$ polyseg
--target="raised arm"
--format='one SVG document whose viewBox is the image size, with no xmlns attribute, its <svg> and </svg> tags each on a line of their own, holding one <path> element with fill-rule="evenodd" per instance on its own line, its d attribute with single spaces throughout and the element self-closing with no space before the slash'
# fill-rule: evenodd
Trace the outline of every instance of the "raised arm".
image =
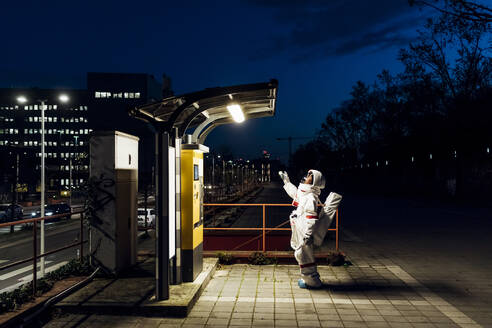
<svg viewBox="0 0 492 328">
<path fill-rule="evenodd" d="M 297 192 L 297 188 L 291 183 L 289 178 L 287 172 L 283 171 L 279 171 L 279 175 L 283 181 L 285 183 L 284 184 L 283 188 L 292 199 L 295 199 Z"/>
</svg>

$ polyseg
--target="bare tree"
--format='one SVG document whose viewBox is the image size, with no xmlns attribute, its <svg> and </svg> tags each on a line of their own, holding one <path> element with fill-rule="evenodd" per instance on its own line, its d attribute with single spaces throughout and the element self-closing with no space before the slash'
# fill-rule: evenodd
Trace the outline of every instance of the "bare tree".
<svg viewBox="0 0 492 328">
<path fill-rule="evenodd" d="M 467 0 L 409 0 L 410 5 L 425 6 L 432 8 L 444 14 L 450 15 L 472 21 L 489 23 L 492 22 L 492 9 L 482 4 Z"/>
</svg>

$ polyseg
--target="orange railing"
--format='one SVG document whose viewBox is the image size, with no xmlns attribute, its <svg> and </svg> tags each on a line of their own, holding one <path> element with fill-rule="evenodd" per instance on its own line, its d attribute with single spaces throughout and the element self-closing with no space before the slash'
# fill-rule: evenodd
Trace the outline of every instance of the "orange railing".
<svg viewBox="0 0 492 328">
<path fill-rule="evenodd" d="M 238 249 L 248 243 L 261 237 L 262 241 L 262 251 L 266 253 L 266 235 L 273 231 L 290 231 L 292 228 L 280 228 L 283 226 L 289 224 L 290 220 L 287 220 L 278 225 L 274 227 L 266 227 L 266 207 L 289 207 L 293 205 L 289 204 L 234 204 L 212 203 L 207 203 L 202 205 L 205 207 L 262 207 L 262 227 L 204 227 L 204 231 L 261 231 L 261 236 L 256 236 L 234 248 L 233 250 Z M 328 231 L 335 231 L 336 235 L 335 245 L 338 252 L 339 250 L 339 234 L 340 230 L 339 217 L 339 210 L 337 209 L 335 218 L 336 224 L 335 228 L 328 229 Z"/>
</svg>

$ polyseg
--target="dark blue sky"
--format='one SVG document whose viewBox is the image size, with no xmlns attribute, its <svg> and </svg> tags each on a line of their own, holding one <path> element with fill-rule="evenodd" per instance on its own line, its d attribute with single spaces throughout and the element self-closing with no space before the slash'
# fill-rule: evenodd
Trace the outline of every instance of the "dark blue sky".
<svg viewBox="0 0 492 328">
<path fill-rule="evenodd" d="M 154 74 L 159 80 L 163 72 L 171 77 L 176 94 L 194 91 L 208 87 L 267 81 L 271 78 L 279 79 L 279 91 L 276 117 L 256 120 L 239 125 L 217 128 L 205 143 L 214 148 L 227 143 L 237 156 L 257 156 L 262 149 L 269 149 L 274 157 L 287 158 L 287 143 L 275 141 L 276 137 L 291 136 L 312 136 L 331 109 L 347 98 L 352 85 L 358 80 L 371 83 L 383 68 L 397 73 L 402 68 L 396 59 L 398 49 L 408 44 L 415 35 L 415 30 L 422 25 L 422 12 L 408 6 L 407 0 L 308 0 L 179 1 L 134 1 L 2 1 L 0 27 L 2 34 L 2 49 L 0 53 L 0 86 L 85 87 L 85 75 L 87 71 L 117 72 L 141 72 Z"/>
</svg>

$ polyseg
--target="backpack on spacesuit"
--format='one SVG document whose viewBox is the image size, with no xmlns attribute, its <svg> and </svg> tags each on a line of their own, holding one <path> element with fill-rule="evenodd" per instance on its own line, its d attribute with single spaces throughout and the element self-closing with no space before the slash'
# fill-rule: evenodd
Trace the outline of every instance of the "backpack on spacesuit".
<svg viewBox="0 0 492 328">
<path fill-rule="evenodd" d="M 316 224 L 314 229 L 314 239 L 313 241 L 314 245 L 319 246 L 323 243 L 324 238 L 328 230 L 329 229 L 336 214 L 337 209 L 342 199 L 341 195 L 331 191 L 325 202 L 323 207 L 321 207 Z"/>
<path fill-rule="evenodd" d="M 324 205 L 318 211 L 318 218 L 313 228 L 313 244 L 316 246 L 320 246 L 323 242 L 325 236 L 332 223 L 336 213 L 336 211 L 341 201 L 342 197 L 341 195 L 334 192 L 331 192 L 327 198 Z M 303 245 L 306 227 L 306 225 L 299 221 L 301 218 L 291 214 L 290 220 L 292 232 L 291 237 L 291 247 L 295 250 Z"/>
</svg>

